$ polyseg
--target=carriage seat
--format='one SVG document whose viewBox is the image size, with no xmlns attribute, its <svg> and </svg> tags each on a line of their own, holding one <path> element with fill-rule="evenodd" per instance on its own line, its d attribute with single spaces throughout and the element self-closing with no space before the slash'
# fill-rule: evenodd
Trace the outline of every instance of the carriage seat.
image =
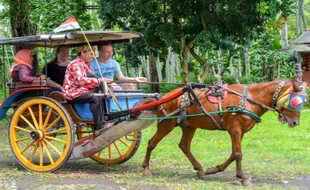
<svg viewBox="0 0 310 190">
<path fill-rule="evenodd" d="M 60 103 L 65 104 L 66 104 L 66 109 L 71 113 L 77 114 L 75 117 L 77 116 L 82 119 L 93 119 L 93 116 L 90 110 L 89 105 L 88 103 L 71 103 L 65 99 L 65 98 L 62 93 L 63 92 L 56 91 L 52 91 L 49 95 L 49 97 L 55 100 Z"/>
<path fill-rule="evenodd" d="M 49 93 L 49 97 L 59 102 L 60 103 L 67 103 L 67 102 L 62 93 L 63 92 L 55 91 L 51 91 L 53 92 Z"/>
<path fill-rule="evenodd" d="M 11 82 L 7 83 L 6 87 L 10 89 L 22 88 L 33 87 L 41 87 L 46 86 L 46 80 L 36 80 L 31 83 L 15 82 Z"/>
</svg>

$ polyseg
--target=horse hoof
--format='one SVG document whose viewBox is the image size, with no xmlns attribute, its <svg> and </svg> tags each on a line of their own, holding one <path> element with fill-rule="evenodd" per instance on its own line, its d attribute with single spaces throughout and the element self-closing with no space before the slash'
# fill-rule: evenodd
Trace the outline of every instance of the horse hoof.
<svg viewBox="0 0 310 190">
<path fill-rule="evenodd" d="M 205 171 L 205 175 L 215 174 L 216 173 L 215 168 L 209 168 Z"/>
<path fill-rule="evenodd" d="M 197 174 L 200 179 L 204 179 L 205 175 L 205 172 L 203 171 L 197 171 Z"/>
<path fill-rule="evenodd" d="M 243 186 L 252 186 L 251 179 L 242 179 L 241 182 Z"/>
<path fill-rule="evenodd" d="M 152 170 L 144 170 L 144 176 L 152 176 L 153 175 L 151 171 Z"/>
</svg>

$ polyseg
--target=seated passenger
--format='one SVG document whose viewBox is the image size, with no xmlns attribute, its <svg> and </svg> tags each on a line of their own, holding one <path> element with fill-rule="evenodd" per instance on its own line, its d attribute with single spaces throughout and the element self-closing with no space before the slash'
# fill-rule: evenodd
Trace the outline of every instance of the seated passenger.
<svg viewBox="0 0 310 190">
<path fill-rule="evenodd" d="M 67 46 L 56 47 L 56 55 L 54 59 L 43 68 L 42 73 L 46 74 L 46 77 L 50 78 L 50 80 L 48 80 L 48 86 L 52 87 L 52 91 L 61 91 L 67 66 L 69 63 L 70 62 L 68 58 L 69 58 L 69 47 Z"/>
<path fill-rule="evenodd" d="M 103 115 L 100 113 L 102 112 L 100 104 L 100 97 L 94 95 L 94 93 L 90 91 L 95 87 L 99 86 L 99 82 L 106 82 L 111 84 L 112 80 L 106 78 L 102 78 L 99 80 L 95 78 L 91 78 L 87 77 L 87 73 L 92 72 L 92 70 L 89 64 L 94 57 L 93 53 L 88 45 L 84 45 L 78 49 L 78 57 L 74 60 L 69 63 L 66 70 L 63 87 L 62 90 L 64 97 L 68 100 L 73 103 L 90 103 L 90 109 L 93 114 L 95 124 L 94 129 L 97 130 L 103 128 L 107 128 L 111 126 L 111 124 L 106 122 Z"/>
<path fill-rule="evenodd" d="M 37 77 L 34 69 L 33 68 L 33 50 L 25 49 L 21 49 L 23 50 L 18 51 L 14 58 L 14 64 L 11 69 L 10 68 L 9 74 L 12 78 L 13 82 L 19 82 L 32 84 L 31 83 L 36 80 L 44 79 L 46 78 L 45 75 L 42 74 L 38 77 Z"/>
<path fill-rule="evenodd" d="M 98 50 L 99 56 L 97 59 L 98 64 L 97 64 L 95 59 L 92 60 L 91 65 L 92 68 L 96 74 L 97 77 L 100 78 L 102 73 L 102 76 L 110 79 L 113 80 L 115 75 L 116 75 L 117 79 L 122 82 L 126 82 L 122 85 L 122 87 L 118 85 L 115 83 L 111 84 L 112 88 L 115 90 L 134 90 L 137 88 L 136 85 L 137 82 L 145 82 L 148 80 L 144 77 L 125 77 L 121 71 L 120 68 L 119 64 L 116 60 L 112 59 L 113 53 L 113 48 L 111 43 L 103 43 L 98 45 Z"/>
</svg>

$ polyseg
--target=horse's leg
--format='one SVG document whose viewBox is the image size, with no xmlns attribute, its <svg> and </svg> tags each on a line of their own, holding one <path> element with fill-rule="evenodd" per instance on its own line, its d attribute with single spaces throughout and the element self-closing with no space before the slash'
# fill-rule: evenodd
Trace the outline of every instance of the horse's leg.
<svg viewBox="0 0 310 190">
<path fill-rule="evenodd" d="M 168 120 L 164 120 L 158 124 L 157 129 L 157 131 L 153 137 L 149 140 L 147 149 L 144 161 L 143 162 L 142 166 L 144 169 L 144 175 L 148 175 L 148 176 L 152 175 L 152 171 L 150 169 L 149 165 L 151 153 L 152 151 L 163 138 L 173 130 L 176 124 L 176 119 L 170 119 Z"/>
<path fill-rule="evenodd" d="M 205 174 L 205 172 L 203 168 L 196 158 L 195 158 L 191 152 L 190 147 L 191 149 L 191 143 L 196 130 L 196 128 L 186 127 L 181 127 L 182 129 L 182 138 L 179 144 L 179 147 L 187 157 L 192 164 L 194 168 L 197 172 L 197 174 L 199 177 L 203 177 Z"/>
<path fill-rule="evenodd" d="M 213 168 L 208 169 L 205 173 L 207 174 L 205 175 L 213 174 L 224 171 L 232 162 L 236 160 L 236 175 L 237 179 L 240 179 L 242 184 L 245 185 L 251 185 L 251 181 L 249 177 L 248 179 L 243 173 L 242 166 L 242 155 L 241 142 L 243 137 L 243 133 L 241 131 L 237 130 L 234 131 L 229 133 L 231 138 L 232 144 L 232 152 L 230 156 L 224 163 Z"/>
<path fill-rule="evenodd" d="M 214 167 L 207 169 L 208 170 L 204 173 L 207 175 L 213 174 L 224 171 L 232 162 L 236 160 L 236 157 L 239 156 L 235 154 L 236 152 L 234 147 L 235 147 L 234 145 L 237 140 L 235 139 L 239 139 L 240 142 L 243 136 L 243 134 L 238 130 L 236 130 L 231 132 L 229 131 L 228 131 L 230 135 L 232 144 L 232 153 L 231 153 L 229 158 L 223 163 Z M 235 123 L 234 125 L 236 125 Z"/>
<path fill-rule="evenodd" d="M 243 136 L 243 133 L 239 132 L 241 133 L 230 133 L 230 134 L 232 141 L 233 152 L 236 162 L 236 177 L 241 181 L 242 185 L 246 186 L 251 185 L 251 180 L 250 178 L 245 176 L 242 169 L 242 148 L 241 144 Z"/>
</svg>

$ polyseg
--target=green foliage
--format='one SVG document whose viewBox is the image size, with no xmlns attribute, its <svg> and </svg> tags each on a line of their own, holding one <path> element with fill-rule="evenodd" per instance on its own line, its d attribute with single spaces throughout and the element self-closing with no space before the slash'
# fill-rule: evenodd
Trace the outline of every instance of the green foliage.
<svg viewBox="0 0 310 190">
<path fill-rule="evenodd" d="M 112 1 L 114 0 L 108 0 L 104 1 L 100 1 L 101 8 L 99 14 L 104 21 L 104 28 L 110 29 L 116 26 L 123 30 L 133 30 L 143 33 L 144 37 L 143 42 L 140 42 L 140 48 L 133 52 L 124 54 L 129 55 L 128 61 L 140 61 L 134 58 L 143 55 L 148 55 L 150 51 L 156 54 L 160 54 L 165 57 L 168 47 L 172 47 L 176 53 L 182 52 L 187 45 L 192 42 L 194 46 L 202 47 L 202 52 L 211 47 L 205 44 L 213 44 L 215 49 L 221 48 L 232 49 L 235 43 L 242 44 L 246 43 L 250 40 L 259 37 L 260 32 L 264 31 L 264 26 L 270 16 L 275 16 L 280 10 L 277 6 L 277 2 L 273 1 L 269 2 L 261 0 L 253 0 L 249 2 L 248 0 L 234 1 L 191 1 L 183 0 L 163 1 L 155 0 L 147 2 L 143 0 L 132 1 L 126 0 Z M 198 77 L 189 76 L 189 80 L 194 80 Z M 191 76 L 197 74 L 195 71 Z"/>
<path fill-rule="evenodd" d="M 306 100 L 307 100 L 305 104 L 305 107 L 308 109 L 310 109 L 310 87 L 307 87 L 307 93 Z"/>
<path fill-rule="evenodd" d="M 75 16 L 80 25 L 84 29 L 91 29 L 91 22 L 90 15 L 86 11 L 86 0 L 65 1 L 61 0 L 29 0 L 31 7 L 30 20 L 38 26 L 38 33 L 50 33 L 63 22 L 71 16 Z"/>
</svg>

